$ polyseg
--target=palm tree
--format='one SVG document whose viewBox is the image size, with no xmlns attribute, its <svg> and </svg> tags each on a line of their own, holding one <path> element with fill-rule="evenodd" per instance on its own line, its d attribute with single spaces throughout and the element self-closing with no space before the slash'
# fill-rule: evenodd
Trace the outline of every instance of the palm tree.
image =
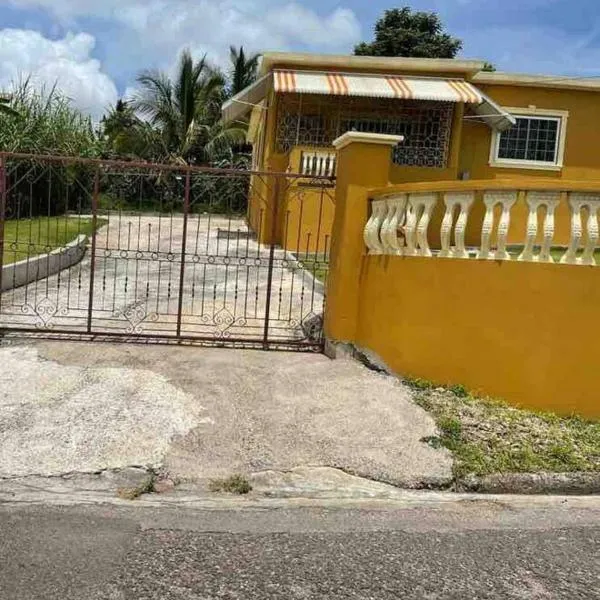
<svg viewBox="0 0 600 600">
<path fill-rule="evenodd" d="M 189 50 L 183 50 L 174 80 L 159 70 L 144 71 L 136 78 L 141 87 L 131 106 L 142 116 L 149 119 L 150 123 L 161 131 L 170 159 L 179 162 L 204 162 L 215 159 L 218 153 L 230 150 L 232 145 L 243 143 L 246 131 L 238 126 L 225 126 L 219 124 L 220 108 L 225 96 L 226 81 L 222 73 L 208 64 L 205 57 L 195 62 Z"/>
<path fill-rule="evenodd" d="M 240 46 L 239 50 L 230 45 L 230 59 L 231 63 L 230 76 L 230 91 L 231 95 L 235 95 L 256 81 L 260 54 L 256 54 L 246 57 L 243 46 Z"/>
<path fill-rule="evenodd" d="M 20 113 L 9 105 L 11 101 L 10 98 L 4 97 L 0 97 L 0 115 L 6 115 L 12 117 L 19 117 Z"/>
</svg>

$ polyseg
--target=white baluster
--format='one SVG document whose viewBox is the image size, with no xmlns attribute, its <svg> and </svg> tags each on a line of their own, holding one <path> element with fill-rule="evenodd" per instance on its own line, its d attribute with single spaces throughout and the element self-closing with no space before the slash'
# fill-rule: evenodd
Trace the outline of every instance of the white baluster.
<svg viewBox="0 0 600 600">
<path fill-rule="evenodd" d="M 413 228 L 411 240 L 414 246 L 414 230 L 416 230 L 416 239 L 418 250 L 415 250 L 413 255 L 417 254 L 421 256 L 431 256 L 428 240 L 428 229 L 432 213 L 438 199 L 436 193 L 423 193 L 419 194 L 411 194 L 409 198 L 415 221 L 413 226 L 411 222 L 411 227 Z M 407 247 L 409 244 L 407 232 Z M 407 221 L 407 231 L 409 227 Z"/>
<path fill-rule="evenodd" d="M 577 252 L 579 248 L 582 236 L 582 229 L 581 210 L 586 200 L 577 194 L 570 194 L 569 199 L 569 203 L 571 210 L 571 231 L 569 243 L 567 250 L 560 260 L 560 264 L 577 264 Z"/>
<path fill-rule="evenodd" d="M 384 248 L 381 242 L 380 235 L 380 230 L 386 214 L 387 208 L 385 200 L 375 200 L 371 202 L 372 208 L 372 219 L 370 219 L 367 225 L 367 231 L 365 236 L 365 240 L 369 250 L 369 254 L 378 255 L 384 253 Z"/>
<path fill-rule="evenodd" d="M 309 174 L 310 168 L 310 157 L 308 153 L 304 152 L 303 154 L 302 152 L 302 162 L 301 173 L 304 175 Z"/>
<path fill-rule="evenodd" d="M 524 248 L 522 252 L 518 257 L 518 261 L 530 261 L 534 260 L 533 254 L 534 246 L 537 234 L 537 223 L 538 219 L 537 212 L 538 205 L 532 206 L 528 199 L 529 211 L 526 228 L 526 240 Z"/>
<path fill-rule="evenodd" d="M 600 237 L 598 222 L 598 212 L 600 208 L 600 198 L 597 198 L 594 202 L 589 202 L 588 207 L 589 213 L 587 223 L 587 238 L 583 254 L 580 260 L 580 264 L 594 266 L 596 265 L 594 254 Z"/>
<path fill-rule="evenodd" d="M 494 254 L 494 258 L 497 260 L 510 260 L 510 256 L 506 249 L 508 233 L 510 226 L 510 211 L 517 200 L 518 194 L 515 190 L 511 192 L 503 192 L 495 194 L 499 198 L 502 205 L 502 212 L 499 223 L 497 233 L 497 248 Z"/>
<path fill-rule="evenodd" d="M 452 192 L 444 194 L 444 200 L 446 207 L 446 211 L 442 222 L 441 231 L 441 244 L 442 248 L 439 254 L 440 257 L 445 257 L 468 258 L 464 240 L 469 211 L 473 203 L 475 195 L 474 192 Z M 452 231 L 454 210 L 456 206 L 460 206 L 460 212 L 454 228 L 455 247 L 451 248 L 450 243 Z"/>
<path fill-rule="evenodd" d="M 560 201 L 560 193 L 556 193 L 550 192 L 545 195 L 544 203 L 546 207 L 546 213 L 544 221 L 543 230 L 544 239 L 540 253 L 537 259 L 540 262 L 546 262 L 553 263 L 554 261 L 550 253 L 555 231 L 555 223 L 554 216 L 555 210 Z"/>
<path fill-rule="evenodd" d="M 486 207 L 486 211 L 482 228 L 482 235 L 481 248 L 477 255 L 477 259 L 484 259 L 493 258 L 497 260 L 510 260 L 510 256 L 506 250 L 506 244 L 508 232 L 510 224 L 510 212 L 512 207 L 515 203 L 518 195 L 516 191 L 490 191 L 484 193 L 484 203 Z M 491 254 L 491 237 L 494 225 L 494 209 L 499 203 L 502 207 L 502 213 L 499 221 L 497 233 L 497 249 Z"/>
<path fill-rule="evenodd" d="M 330 154 L 330 158 L 328 175 L 329 177 L 333 177 L 335 173 L 336 169 L 336 158 L 337 160 L 336 154 Z"/>
<path fill-rule="evenodd" d="M 392 248 L 388 241 L 388 234 L 389 224 L 392 219 L 394 211 L 394 207 L 389 203 L 388 199 L 385 199 L 385 216 L 380 229 L 380 239 L 384 254 L 391 254 Z"/>
<path fill-rule="evenodd" d="M 571 237 L 568 249 L 562 258 L 560 263 L 596 266 L 594 254 L 598 243 L 599 236 L 598 221 L 598 211 L 600 208 L 600 195 L 596 194 L 578 193 L 570 194 L 569 202 L 572 211 L 571 230 Z M 581 212 L 583 208 L 587 208 L 586 240 L 581 257 L 577 258 L 576 254 L 579 247 L 582 236 L 582 228 Z"/>
<path fill-rule="evenodd" d="M 527 222 L 526 243 L 523 251 L 518 258 L 519 261 L 533 261 L 542 260 L 548 262 L 553 262 L 549 253 L 554 233 L 554 211 L 560 200 L 560 192 L 527 192 L 527 203 L 529 207 L 529 214 Z M 546 216 L 544 222 L 544 239 L 542 252 L 539 257 L 533 255 L 538 228 L 538 218 L 537 211 L 540 206 L 546 206 Z"/>
<path fill-rule="evenodd" d="M 446 209 L 441 226 L 441 249 L 438 256 L 443 258 L 452 256 L 450 246 L 455 204 L 449 204 L 447 196 L 445 198 Z"/>
<path fill-rule="evenodd" d="M 420 206 L 417 210 L 413 204 L 411 199 L 409 199 L 409 206 L 407 207 L 406 222 L 404 230 L 405 233 L 406 249 L 403 253 L 407 256 L 414 256 L 418 254 L 417 249 L 416 233 L 418 218 L 420 216 L 421 208 Z"/>
<path fill-rule="evenodd" d="M 381 240 L 386 254 L 397 255 L 402 255 L 402 245 L 398 238 L 398 228 L 401 218 L 405 211 L 407 198 L 406 194 L 401 194 L 397 196 L 387 198 L 387 204 L 388 210 L 386 218 L 381 228 Z"/>
<path fill-rule="evenodd" d="M 375 212 L 373 208 L 373 204 L 372 200 L 370 204 L 371 206 L 371 211 L 368 219 L 363 231 L 363 241 L 370 254 L 371 250 L 371 229 L 373 226 L 376 216 Z"/>
<path fill-rule="evenodd" d="M 455 197 L 455 201 L 460 207 L 460 213 L 456 222 L 454 235 L 455 239 L 455 247 L 452 255 L 456 258 L 468 258 L 469 256 L 465 246 L 465 235 L 469 212 L 474 201 L 475 195 L 473 191 L 468 193 L 463 193 L 451 194 Z"/>
<path fill-rule="evenodd" d="M 485 259 L 490 258 L 490 243 L 494 222 L 494 204 L 493 199 L 486 198 L 487 193 L 484 197 L 484 203 L 486 207 L 486 211 L 482 226 L 482 234 L 480 251 L 478 252 L 476 257 L 479 259 Z"/>
</svg>

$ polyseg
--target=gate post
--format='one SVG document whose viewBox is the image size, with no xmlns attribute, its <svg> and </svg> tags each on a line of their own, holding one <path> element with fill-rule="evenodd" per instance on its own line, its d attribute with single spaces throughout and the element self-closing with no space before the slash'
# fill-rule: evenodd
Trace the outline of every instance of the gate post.
<svg viewBox="0 0 600 600">
<path fill-rule="evenodd" d="M 347 132 L 333 142 L 338 154 L 335 206 L 325 312 L 324 327 L 327 342 L 353 342 L 355 338 L 358 312 L 360 276 L 364 251 L 363 231 L 368 218 L 368 190 L 388 186 L 392 148 L 403 140 L 403 136 L 353 132 Z"/>
<path fill-rule="evenodd" d="M 6 160 L 4 155 L 0 155 L 0 310 L 1 310 L 3 275 L 4 230 L 6 213 L 7 191 L 6 168 Z"/>
<path fill-rule="evenodd" d="M 178 295 L 178 307 L 177 314 L 176 335 L 177 339 L 181 337 L 182 318 L 183 306 L 183 298 L 185 271 L 185 265 L 187 246 L 188 218 L 190 207 L 191 171 L 189 167 L 186 172 L 184 193 L 183 216 L 183 223 L 182 242 L 180 268 Z"/>
<path fill-rule="evenodd" d="M 96 255 L 97 239 L 97 223 L 98 203 L 100 187 L 100 167 L 98 166 L 95 171 L 93 187 L 92 202 L 92 239 L 91 248 L 89 294 L 87 312 L 87 325 L 86 330 L 88 334 L 92 334 L 93 316 L 94 286 L 95 282 Z"/>
</svg>

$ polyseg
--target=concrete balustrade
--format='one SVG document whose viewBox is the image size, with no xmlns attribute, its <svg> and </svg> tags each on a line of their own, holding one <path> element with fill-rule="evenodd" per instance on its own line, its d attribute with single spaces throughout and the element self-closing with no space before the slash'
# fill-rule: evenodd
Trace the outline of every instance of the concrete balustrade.
<svg viewBox="0 0 600 600">
<path fill-rule="evenodd" d="M 463 191 L 454 182 L 450 188 L 437 191 L 392 194 L 385 190 L 371 194 L 369 217 L 365 227 L 364 238 L 369 254 L 377 254 L 467 259 L 514 260 L 527 262 L 554 263 L 557 255 L 559 264 L 596 266 L 595 253 L 600 237 L 598 214 L 600 207 L 600 193 L 545 189 L 507 190 L 500 184 L 499 189 L 484 189 L 491 182 L 481 182 L 481 190 L 474 187 L 472 182 L 467 182 Z M 527 209 L 527 220 L 519 243 L 512 243 L 519 250 L 511 255 L 508 251 L 508 233 L 511 226 L 511 214 L 520 195 Z M 559 205 L 566 202 L 570 217 L 570 238 L 567 246 L 557 245 L 555 239 L 556 215 Z M 480 233 L 479 244 L 467 246 L 465 239 L 468 224 L 475 217 L 481 221 L 475 225 Z M 484 214 L 472 215 L 472 208 L 476 199 L 480 197 L 485 207 Z M 436 210 L 443 209 L 443 219 L 434 224 L 433 216 Z M 440 240 L 437 246 L 432 244 L 431 237 Z"/>
<path fill-rule="evenodd" d="M 332 177 L 335 175 L 337 158 L 336 152 L 314 151 L 303 151 L 301 156 L 300 165 L 300 173 L 304 175 L 311 176 Z"/>
<path fill-rule="evenodd" d="M 596 264 L 594 255 L 599 239 L 600 183 L 533 178 L 476 181 L 431 181 L 390 185 L 389 162 L 391 147 L 400 141 L 385 135 L 351 133 L 337 140 L 338 166 L 325 324 L 329 355 L 346 354 L 354 347 L 390 372 L 443 384 L 461 384 L 475 394 L 498 398 L 517 405 L 569 415 L 576 413 L 592 418 L 600 418 L 600 405 L 597 399 L 597 362 L 595 350 L 600 332 L 597 316 L 600 294 L 598 271 L 577 266 Z"/>
</svg>

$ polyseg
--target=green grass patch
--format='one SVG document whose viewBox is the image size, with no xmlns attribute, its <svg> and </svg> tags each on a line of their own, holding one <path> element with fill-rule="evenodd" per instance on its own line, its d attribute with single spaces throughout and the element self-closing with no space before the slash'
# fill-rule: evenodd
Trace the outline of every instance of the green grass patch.
<svg viewBox="0 0 600 600">
<path fill-rule="evenodd" d="M 467 475 L 485 475 L 499 473 L 600 471 L 600 422 L 590 421 L 576 416 L 561 417 L 551 413 L 537 412 L 516 408 L 499 401 L 473 397 L 461 386 L 454 386 L 454 391 L 450 388 L 441 388 L 420 380 L 408 380 L 408 384 L 413 388 L 415 402 L 433 415 L 439 430 L 439 435 L 429 437 L 423 440 L 433 447 L 445 447 L 454 454 L 454 474 L 458 479 Z"/>
<path fill-rule="evenodd" d="M 298 260 L 302 263 L 304 269 L 324 284 L 326 284 L 329 268 L 329 256 L 320 252 L 318 253 L 298 253 L 297 256 Z"/>
<path fill-rule="evenodd" d="M 248 494 L 252 490 L 252 486 L 246 478 L 239 474 L 235 474 L 227 478 L 221 479 L 215 479 L 210 481 L 209 488 L 211 492 L 223 492 L 242 495 Z"/>
<path fill-rule="evenodd" d="M 4 241 L 3 264 L 12 263 L 46 253 L 63 246 L 74 240 L 81 234 L 89 236 L 93 233 L 93 219 L 64 216 L 57 217 L 40 217 L 29 219 L 7 220 L 4 226 Z M 97 219 L 98 229 L 108 221 L 103 219 Z"/>
</svg>

